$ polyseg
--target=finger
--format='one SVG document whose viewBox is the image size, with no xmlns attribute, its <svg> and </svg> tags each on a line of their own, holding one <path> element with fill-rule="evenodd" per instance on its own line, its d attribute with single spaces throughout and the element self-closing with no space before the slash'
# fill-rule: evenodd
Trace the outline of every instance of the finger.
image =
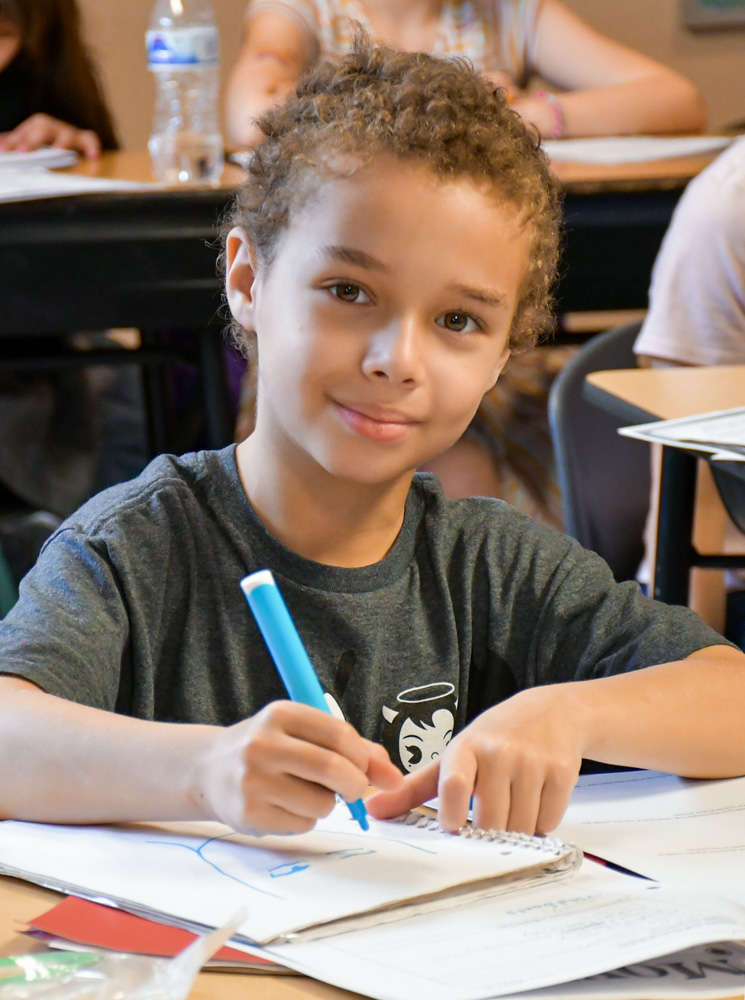
<svg viewBox="0 0 745 1000">
<path fill-rule="evenodd" d="M 336 803 L 335 793 L 314 783 L 300 779 L 290 774 L 285 774 L 279 781 L 274 781 L 265 798 L 266 804 L 283 810 L 292 815 L 315 821 L 330 814 Z"/>
<path fill-rule="evenodd" d="M 544 770 L 525 764 L 517 775 L 513 776 L 511 791 L 509 816 L 505 829 L 512 832 L 519 832 L 531 835 L 535 834 L 543 790 L 544 780 Z"/>
<path fill-rule="evenodd" d="M 266 707 L 255 719 L 261 718 L 261 725 L 266 724 L 289 735 L 332 751 L 346 758 L 362 772 L 366 771 L 369 761 L 370 743 L 359 735 L 352 725 L 319 709 L 297 703 L 286 701 L 277 701 Z"/>
<path fill-rule="evenodd" d="M 63 125 L 55 125 L 54 127 L 50 127 L 46 134 L 45 142 L 54 148 L 59 149 L 78 149 L 81 132 L 77 129 L 71 126 Z"/>
<path fill-rule="evenodd" d="M 370 756 L 366 774 L 370 783 L 378 788 L 390 791 L 398 789 L 402 786 L 404 779 L 402 774 L 396 766 L 392 763 L 386 750 L 378 744 L 370 743 Z"/>
<path fill-rule="evenodd" d="M 439 769 L 439 761 L 436 761 L 404 777 L 398 789 L 376 792 L 365 801 L 370 814 L 377 818 L 384 819 L 394 817 L 407 812 L 436 795 Z"/>
<path fill-rule="evenodd" d="M 474 792 L 474 826 L 487 830 L 506 830 L 510 811 L 511 785 L 509 774 L 506 768 L 498 766 L 485 766 L 481 765 L 478 772 Z"/>
<path fill-rule="evenodd" d="M 87 130 L 79 132 L 78 144 L 75 148 L 81 152 L 87 158 L 94 159 L 101 155 L 101 143 L 97 134 L 92 131 Z"/>
<path fill-rule="evenodd" d="M 453 742 L 443 756 L 438 785 L 438 819 L 441 826 L 448 831 L 457 831 L 467 823 L 470 804 L 477 777 L 478 767 L 476 755 L 465 742 Z"/>
<path fill-rule="evenodd" d="M 305 741 L 289 737 L 281 741 L 277 741 L 273 749 L 272 772 L 295 777 L 340 795 L 347 801 L 355 801 L 364 796 L 368 788 L 367 775 L 346 758 L 335 752 Z"/>
<path fill-rule="evenodd" d="M 560 823 L 569 804 L 570 798 L 578 777 L 578 772 L 568 769 L 568 773 L 564 772 L 552 776 L 544 785 L 540 806 L 536 823 L 536 831 L 541 834 L 547 834 L 554 830 Z"/>
</svg>

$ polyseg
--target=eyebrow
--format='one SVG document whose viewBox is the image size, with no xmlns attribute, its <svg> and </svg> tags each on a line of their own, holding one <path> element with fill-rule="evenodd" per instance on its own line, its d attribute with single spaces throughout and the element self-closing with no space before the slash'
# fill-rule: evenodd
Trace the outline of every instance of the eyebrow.
<svg viewBox="0 0 745 1000">
<path fill-rule="evenodd" d="M 455 291 L 464 296 L 482 304 L 493 307 L 499 307 L 504 305 L 505 299 L 504 295 L 494 290 L 473 287 L 462 285 L 454 286 Z"/>
<path fill-rule="evenodd" d="M 389 268 L 383 263 L 376 258 L 361 250 L 344 246 L 330 245 L 322 248 L 322 254 L 329 259 L 362 267 L 371 270 L 382 272 L 388 272 Z"/>
</svg>

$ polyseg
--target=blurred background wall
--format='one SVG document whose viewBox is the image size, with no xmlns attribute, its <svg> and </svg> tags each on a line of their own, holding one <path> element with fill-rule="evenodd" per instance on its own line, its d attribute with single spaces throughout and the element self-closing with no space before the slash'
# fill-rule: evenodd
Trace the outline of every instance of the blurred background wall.
<svg viewBox="0 0 745 1000">
<path fill-rule="evenodd" d="M 567 0 L 569 6 L 598 29 L 678 69 L 693 79 L 702 90 L 708 106 L 710 127 L 714 129 L 745 118 L 745 29 L 692 32 L 683 24 L 683 0 Z M 144 36 L 153 0 L 128 0 L 123 4 L 112 4 L 110 0 L 79 0 L 83 11 L 87 37 L 98 63 L 124 147 L 132 149 L 144 147 L 149 136 L 154 89 L 145 65 Z M 241 0 L 213 0 L 221 38 L 223 79 L 239 48 L 244 4 Z"/>
</svg>

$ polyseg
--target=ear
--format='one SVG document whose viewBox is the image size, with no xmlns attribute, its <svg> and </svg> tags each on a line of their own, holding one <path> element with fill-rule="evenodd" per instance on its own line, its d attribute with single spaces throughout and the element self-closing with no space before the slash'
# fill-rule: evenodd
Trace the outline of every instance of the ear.
<svg viewBox="0 0 745 1000">
<path fill-rule="evenodd" d="M 507 345 L 502 353 L 497 359 L 492 367 L 486 391 L 494 387 L 510 356 L 510 349 Z"/>
<path fill-rule="evenodd" d="M 256 252 L 245 230 L 240 227 L 235 227 L 229 233 L 226 242 L 226 291 L 229 307 L 234 318 L 247 330 L 255 330 L 255 287 L 258 268 Z"/>
</svg>

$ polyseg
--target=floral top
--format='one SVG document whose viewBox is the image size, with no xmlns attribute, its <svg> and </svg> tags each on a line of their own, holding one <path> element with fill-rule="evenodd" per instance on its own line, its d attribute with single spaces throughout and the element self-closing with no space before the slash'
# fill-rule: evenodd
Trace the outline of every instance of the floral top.
<svg viewBox="0 0 745 1000">
<path fill-rule="evenodd" d="M 461 55 L 469 58 L 477 70 L 488 74 L 506 71 L 517 86 L 524 86 L 531 72 L 532 56 L 535 43 L 537 15 L 541 0 L 444 0 L 439 32 L 430 52 L 435 55 Z M 361 23 L 372 37 L 376 37 L 367 17 L 363 0 L 251 0 L 247 12 L 248 19 L 260 12 L 272 11 L 284 14 L 301 24 L 313 37 L 318 56 L 336 59 L 351 47 L 355 21 Z"/>
</svg>

